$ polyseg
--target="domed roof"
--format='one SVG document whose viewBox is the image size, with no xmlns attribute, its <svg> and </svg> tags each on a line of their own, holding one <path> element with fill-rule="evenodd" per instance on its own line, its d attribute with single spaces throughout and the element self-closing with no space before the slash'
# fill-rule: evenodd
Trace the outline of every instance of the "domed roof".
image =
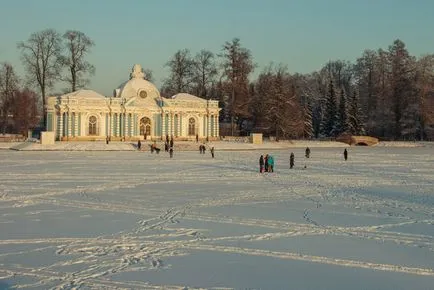
<svg viewBox="0 0 434 290">
<path fill-rule="evenodd" d="M 131 73 L 130 74 L 130 79 L 119 86 L 114 92 L 114 96 L 117 97 L 128 99 L 135 97 L 148 98 L 160 98 L 160 94 L 158 90 L 155 85 L 148 81 L 144 78 L 145 76 L 142 69 L 139 64 L 134 65 Z"/>
<path fill-rule="evenodd" d="M 170 98 L 172 99 L 188 101 L 193 101 L 206 102 L 206 100 L 196 96 L 186 93 L 179 93 L 175 95 Z"/>
<path fill-rule="evenodd" d="M 92 90 L 86 90 L 82 89 L 82 90 L 75 91 L 64 95 L 60 96 L 60 98 L 68 98 L 70 97 L 88 99 L 105 99 L 106 97 Z"/>
</svg>

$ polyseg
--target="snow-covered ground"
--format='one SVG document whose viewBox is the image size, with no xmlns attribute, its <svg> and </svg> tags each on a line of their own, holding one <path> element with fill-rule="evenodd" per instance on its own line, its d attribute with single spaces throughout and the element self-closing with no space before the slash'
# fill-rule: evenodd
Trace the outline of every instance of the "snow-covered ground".
<svg viewBox="0 0 434 290">
<path fill-rule="evenodd" d="M 67 142 L 63 141 L 52 144 L 41 144 L 38 142 L 5 143 L 7 142 L 0 142 L 0 149 L 10 149 L 22 151 L 135 151 L 137 148 L 137 142 L 111 142 L 107 145 L 105 141 L 85 142 Z M 333 141 L 297 140 L 285 140 L 278 142 L 270 142 L 266 141 L 261 144 L 254 144 L 242 142 L 226 141 L 215 141 L 206 143 L 207 148 L 215 147 L 216 150 L 224 151 L 231 150 L 239 151 L 252 150 L 273 150 L 310 147 L 311 148 L 349 147 L 349 145 L 344 143 Z M 381 142 L 376 145 L 378 147 L 434 147 L 434 142 L 401 142 Z M 174 147 L 175 151 L 198 151 L 198 146 L 203 143 L 199 143 L 188 141 L 176 141 Z M 142 142 L 142 148 L 149 151 L 152 141 Z M 156 144 L 158 148 L 164 148 L 164 142 L 159 140 Z"/>
<path fill-rule="evenodd" d="M 216 151 L 216 158 L 196 152 L 176 152 L 172 160 L 165 151 L 157 155 L 149 152 L 125 151 L 0 151 L 0 288 L 39 289 L 275 289 L 434 289 L 434 153 L 432 147 L 398 148 L 381 146 L 378 147 L 349 147 L 349 159 L 346 163 L 342 157 L 343 148 L 313 148 L 310 159 L 304 160 L 304 147 L 286 150 Z M 273 154 L 277 167 L 274 173 L 259 174 L 257 166 L 259 154 Z M 295 169 L 289 169 L 289 151 L 295 152 Z"/>
</svg>

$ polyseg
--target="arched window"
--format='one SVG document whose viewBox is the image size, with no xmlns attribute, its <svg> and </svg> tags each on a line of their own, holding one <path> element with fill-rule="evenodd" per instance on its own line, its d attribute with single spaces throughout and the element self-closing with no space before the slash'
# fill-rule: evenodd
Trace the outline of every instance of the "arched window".
<svg viewBox="0 0 434 290">
<path fill-rule="evenodd" d="M 195 125 L 195 120 L 193 117 L 189 119 L 188 126 L 188 135 L 192 136 L 196 134 Z"/>
<path fill-rule="evenodd" d="M 89 119 L 89 135 L 96 135 L 98 134 L 97 130 L 98 124 L 96 116 L 90 116 Z"/>
<path fill-rule="evenodd" d="M 143 136 L 150 136 L 151 134 L 151 122 L 149 118 L 145 117 L 144 117 L 140 119 L 140 135 Z"/>
</svg>

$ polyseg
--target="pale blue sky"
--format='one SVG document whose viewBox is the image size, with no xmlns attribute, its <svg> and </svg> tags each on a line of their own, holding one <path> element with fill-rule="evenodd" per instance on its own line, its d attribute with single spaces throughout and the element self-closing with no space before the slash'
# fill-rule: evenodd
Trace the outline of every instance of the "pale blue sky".
<svg viewBox="0 0 434 290">
<path fill-rule="evenodd" d="M 158 86 L 167 74 L 164 64 L 179 49 L 188 48 L 194 53 L 206 48 L 218 54 L 225 41 L 238 37 L 243 45 L 250 49 L 258 66 L 256 74 L 271 61 L 286 63 L 291 72 L 307 73 L 318 69 L 330 59 L 343 59 L 353 61 L 366 49 L 386 48 L 397 38 L 403 40 L 412 54 L 418 56 L 428 53 L 434 53 L 434 1 L 430 0 L 284 0 L 253 0 L 216 0 L 212 1 L 198 0 L 161 0 L 157 1 L 133 0 L 118 1 L 110 0 L 0 0 L 0 62 L 6 61 L 12 63 L 21 76 L 23 71 L 16 45 L 18 41 L 26 40 L 32 32 L 50 28 L 63 32 L 69 29 L 80 30 L 92 38 L 96 44 L 87 60 L 96 66 L 96 74 L 91 80 L 90 88 L 110 96 L 113 89 L 127 78 L 134 63 L 140 63 L 143 67 L 152 69 Z"/>
</svg>

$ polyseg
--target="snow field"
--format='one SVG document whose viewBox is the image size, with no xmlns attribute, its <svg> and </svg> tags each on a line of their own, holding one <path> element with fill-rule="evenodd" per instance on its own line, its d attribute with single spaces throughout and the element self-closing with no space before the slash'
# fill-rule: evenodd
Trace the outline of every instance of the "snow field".
<svg viewBox="0 0 434 290">
<path fill-rule="evenodd" d="M 172 160 L 164 151 L 158 155 L 147 152 L 112 151 L 96 152 L 32 152 L 0 151 L 0 288 L 15 287 L 21 289 L 311 289 L 431 289 L 434 284 L 434 161 L 431 147 L 349 147 L 349 161 L 343 161 L 342 148 L 313 148 L 310 159 L 304 159 L 304 147 L 279 150 L 268 149 L 251 151 L 216 151 L 216 158 L 194 152 L 176 152 Z M 258 155 L 267 153 L 275 156 L 275 173 L 258 174 Z M 289 153 L 295 152 L 295 169 L 289 169 Z"/>
</svg>

